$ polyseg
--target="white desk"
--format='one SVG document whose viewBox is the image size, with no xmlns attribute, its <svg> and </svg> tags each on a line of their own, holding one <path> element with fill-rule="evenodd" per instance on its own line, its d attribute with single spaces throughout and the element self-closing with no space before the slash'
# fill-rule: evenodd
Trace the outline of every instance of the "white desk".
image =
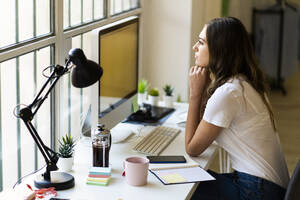
<svg viewBox="0 0 300 200">
<path fill-rule="evenodd" d="M 83 141 L 83 140 L 77 144 L 75 152 L 75 157 L 73 169 L 70 173 L 75 177 L 75 187 L 64 191 L 58 191 L 58 197 L 67 198 L 74 200 L 97 200 L 101 199 L 126 200 L 142 200 L 177 199 L 189 199 L 197 184 L 192 183 L 188 184 L 169 185 L 167 186 L 162 184 L 152 173 L 148 172 L 148 181 L 147 185 L 137 187 L 128 185 L 125 181 L 125 178 L 121 176 L 123 169 L 123 162 L 126 157 L 133 156 L 145 156 L 145 155 L 134 152 L 130 149 L 134 142 L 129 142 L 116 144 L 112 144 L 110 152 L 110 163 L 112 167 L 112 179 L 108 186 L 94 186 L 86 184 L 86 179 L 88 174 L 89 168 L 92 164 L 92 149 L 89 141 Z M 184 128 L 178 127 L 175 123 L 181 120 L 177 117 L 182 113 L 187 110 L 187 104 L 175 104 L 176 111 L 171 116 L 164 124 L 166 126 L 174 127 L 182 129 L 181 133 L 176 138 L 163 152 L 162 155 L 184 155 L 188 163 L 198 162 L 203 168 L 207 169 L 214 157 L 217 150 L 217 145 L 213 144 L 200 156 L 195 158 L 191 158 L 185 153 L 184 138 Z M 130 126 L 134 129 L 142 128 L 142 125 L 120 124 L 120 126 Z M 143 132 L 152 127 L 147 127 L 142 129 Z M 150 168 L 154 166 L 156 164 L 151 164 Z"/>
</svg>

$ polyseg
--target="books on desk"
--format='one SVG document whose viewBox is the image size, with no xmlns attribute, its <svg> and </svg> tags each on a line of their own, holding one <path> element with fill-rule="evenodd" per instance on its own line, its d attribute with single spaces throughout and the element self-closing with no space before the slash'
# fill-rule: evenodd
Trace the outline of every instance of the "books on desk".
<svg viewBox="0 0 300 200">
<path fill-rule="evenodd" d="M 108 185 L 109 182 L 111 178 L 111 167 L 91 167 L 89 171 L 89 173 L 87 179 L 86 184 L 93 185 L 104 186 Z"/>
</svg>

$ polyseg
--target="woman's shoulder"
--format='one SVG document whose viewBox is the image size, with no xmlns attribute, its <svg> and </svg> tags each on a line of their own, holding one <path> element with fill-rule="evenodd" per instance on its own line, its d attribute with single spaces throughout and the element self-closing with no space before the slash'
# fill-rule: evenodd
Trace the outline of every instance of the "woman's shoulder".
<svg viewBox="0 0 300 200">
<path fill-rule="evenodd" d="M 230 95 L 238 96 L 242 95 L 244 89 L 243 82 L 244 80 L 238 77 L 234 77 L 230 79 L 225 83 L 217 88 L 216 91 L 218 93 L 222 93 Z"/>
</svg>

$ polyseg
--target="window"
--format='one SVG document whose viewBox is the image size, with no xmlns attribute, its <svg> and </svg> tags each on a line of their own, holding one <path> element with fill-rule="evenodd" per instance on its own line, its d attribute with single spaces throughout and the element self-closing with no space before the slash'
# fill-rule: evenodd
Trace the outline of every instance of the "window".
<svg viewBox="0 0 300 200">
<path fill-rule="evenodd" d="M 33 140 L 27 129 L 20 119 L 16 118 L 13 114 L 14 108 L 17 110 L 31 103 L 36 93 L 40 88 L 45 80 L 45 79 L 41 74 L 44 66 L 48 66 L 52 64 L 51 57 L 52 46 L 49 46 L 14 58 L 3 62 L 0 65 L 0 91 L 1 128 L 1 133 L 2 163 L 1 181 L 4 186 L 11 186 L 22 176 L 36 170 L 44 165 L 45 165 L 44 160 Z M 50 113 L 51 105 L 49 101 L 45 101 L 43 105 L 32 122 L 35 126 L 40 136 L 46 145 L 50 147 L 50 133 L 51 129 L 50 125 L 51 117 Z"/>
<path fill-rule="evenodd" d="M 14 108 L 19 109 L 23 107 L 15 107 L 20 104 L 30 104 L 46 80 L 41 73 L 45 68 L 54 64 L 64 64 L 67 53 L 71 47 L 78 47 L 83 49 L 87 57 L 90 57 L 92 43 L 89 40 L 91 31 L 105 25 L 130 16 L 140 14 L 139 0 L 118 1 L 114 0 L 63 0 L 13 0 L 13 1 L 0 1 L 0 22 L 3 29 L 0 33 L 0 147 L 0 192 L 6 188 L 10 188 L 22 177 L 44 166 L 45 162 L 23 122 L 13 115 Z M 43 104 L 32 121 L 44 143 L 48 146 L 56 149 L 57 139 L 67 133 L 77 136 L 81 135 L 79 129 L 82 116 L 88 108 L 90 100 L 86 98 L 87 89 L 78 89 L 71 86 L 70 73 L 62 77 L 49 97 Z"/>
<path fill-rule="evenodd" d="M 66 29 L 84 24 L 95 21 L 101 19 L 105 17 L 104 13 L 105 7 L 105 1 L 103 0 L 71 0 L 64 0 L 64 28 Z"/>
<path fill-rule="evenodd" d="M 15 44 L 36 38 L 38 38 L 44 35 L 52 33 L 53 29 L 51 25 L 51 0 L 45 0 L 41 1 L 37 0 L 15 0 L 11 1 L 2 1 L 0 4 L 0 15 L 2 31 L 0 33 L 0 48 Z"/>
<path fill-rule="evenodd" d="M 113 15 L 119 14 L 123 12 L 125 12 L 129 10 L 134 9 L 138 7 L 139 7 L 139 1 L 137 0 L 110 0 L 110 14 Z"/>
</svg>

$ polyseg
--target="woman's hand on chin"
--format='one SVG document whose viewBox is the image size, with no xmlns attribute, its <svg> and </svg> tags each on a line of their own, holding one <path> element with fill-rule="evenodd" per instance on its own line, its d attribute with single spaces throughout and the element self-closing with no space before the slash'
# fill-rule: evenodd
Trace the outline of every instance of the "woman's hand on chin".
<svg viewBox="0 0 300 200">
<path fill-rule="evenodd" d="M 204 90 L 207 86 L 209 78 L 209 75 L 207 67 L 194 66 L 192 67 L 191 68 L 189 74 L 189 80 L 190 94 L 190 98 L 197 98 L 201 97 Z"/>
</svg>

